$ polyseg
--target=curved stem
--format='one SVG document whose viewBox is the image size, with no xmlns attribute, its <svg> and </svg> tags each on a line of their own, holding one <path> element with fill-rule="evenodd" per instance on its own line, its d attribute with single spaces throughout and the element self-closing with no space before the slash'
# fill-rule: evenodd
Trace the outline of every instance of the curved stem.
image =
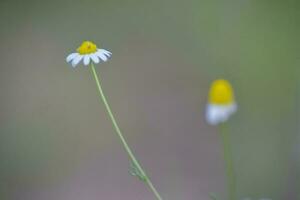
<svg viewBox="0 0 300 200">
<path fill-rule="evenodd" d="M 221 124 L 220 127 L 220 134 L 222 138 L 224 154 L 224 158 L 226 166 L 226 170 L 228 186 L 228 200 L 236 200 L 236 182 L 233 164 L 233 161 L 230 149 L 229 135 L 224 126 L 224 124 Z"/>
<path fill-rule="evenodd" d="M 108 103 L 104 94 L 98 77 L 94 66 L 92 63 L 91 66 L 92 72 L 96 82 L 98 90 L 100 94 L 102 100 L 106 108 L 108 114 L 111 120 L 117 134 L 121 141 L 121 142 L 125 149 L 130 159 L 135 166 L 139 171 L 143 177 L 145 179 L 144 180 L 150 189 L 154 194 L 157 199 L 158 200 L 162 200 L 161 196 L 160 195 L 155 188 L 149 178 L 144 171 L 138 161 L 135 157 L 132 151 L 126 141 L 116 121 Z"/>
</svg>

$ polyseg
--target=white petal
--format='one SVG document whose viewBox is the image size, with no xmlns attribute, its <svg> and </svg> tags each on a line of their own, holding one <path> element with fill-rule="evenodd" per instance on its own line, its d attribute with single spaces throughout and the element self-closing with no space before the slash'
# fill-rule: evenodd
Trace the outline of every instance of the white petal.
<svg viewBox="0 0 300 200">
<path fill-rule="evenodd" d="M 98 56 L 94 53 L 90 55 L 90 57 L 94 63 L 97 63 L 95 64 L 99 63 L 100 60 L 99 60 Z"/>
<path fill-rule="evenodd" d="M 108 60 L 108 59 L 104 53 L 100 50 L 99 50 L 95 53 L 99 58 L 100 56 L 100 59 L 104 61 L 104 62 Z"/>
<path fill-rule="evenodd" d="M 68 55 L 66 59 L 66 60 L 68 63 L 74 59 L 77 55 L 80 55 L 77 53 L 72 53 Z"/>
<path fill-rule="evenodd" d="M 236 112 L 237 108 L 236 104 L 224 105 L 209 104 L 208 106 L 207 104 L 206 115 L 206 119 L 208 123 L 212 125 L 216 125 L 223 122 L 227 121 L 231 115 L 235 112 Z"/>
<path fill-rule="evenodd" d="M 80 62 L 83 57 L 83 56 L 78 54 L 72 61 L 72 66 L 75 67 L 76 67 L 76 65 Z"/>
<path fill-rule="evenodd" d="M 83 62 L 85 66 L 89 65 L 90 61 L 90 55 L 84 55 L 84 59 Z"/>
<path fill-rule="evenodd" d="M 218 112 L 214 107 L 215 106 L 209 105 L 208 105 L 206 109 L 206 118 L 207 122 L 211 125 L 218 125 L 216 124 L 220 123 L 220 116 Z"/>
<path fill-rule="evenodd" d="M 104 49 L 99 49 L 100 51 L 106 55 L 106 56 L 111 57 L 112 53 L 111 52 Z"/>
</svg>

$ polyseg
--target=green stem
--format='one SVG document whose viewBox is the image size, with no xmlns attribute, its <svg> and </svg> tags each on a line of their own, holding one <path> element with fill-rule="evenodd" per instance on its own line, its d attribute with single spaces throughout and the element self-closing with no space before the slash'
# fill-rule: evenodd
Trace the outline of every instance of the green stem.
<svg viewBox="0 0 300 200">
<path fill-rule="evenodd" d="M 116 121 L 108 103 L 104 94 L 98 77 L 94 66 L 92 63 L 91 66 L 92 72 L 94 77 L 102 100 L 105 106 L 111 120 L 117 134 L 121 141 L 121 142 L 125 149 L 130 159 L 134 165 L 139 171 L 143 177 L 146 183 L 150 189 L 154 194 L 157 200 L 162 200 L 162 199 L 160 195 L 155 188 L 149 178 L 146 174 L 137 160 L 134 155 L 132 151 L 126 141 Z"/>
<path fill-rule="evenodd" d="M 226 166 L 226 170 L 228 187 L 228 200 L 236 200 L 236 182 L 233 164 L 233 161 L 230 148 L 230 140 L 229 135 L 224 126 L 226 125 L 222 124 L 220 126 L 220 134 L 222 138 L 224 154 L 224 158 Z"/>
</svg>

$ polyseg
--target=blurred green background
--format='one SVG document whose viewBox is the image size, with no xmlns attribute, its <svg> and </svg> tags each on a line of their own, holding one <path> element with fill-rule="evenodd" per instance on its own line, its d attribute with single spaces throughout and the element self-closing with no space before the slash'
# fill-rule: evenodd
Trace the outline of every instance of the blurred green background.
<svg viewBox="0 0 300 200">
<path fill-rule="evenodd" d="M 100 200 L 137 199 L 150 200 L 154 198 L 141 182 L 129 175 L 127 157 L 112 127 L 102 103 L 98 97 L 96 87 L 89 69 L 85 67 L 71 68 L 65 61 L 65 57 L 76 49 L 83 40 L 92 40 L 100 47 L 112 51 L 113 57 L 109 62 L 96 66 L 102 79 L 104 89 L 119 123 L 133 149 L 163 197 L 169 200 L 209 199 L 209 192 L 216 192 L 220 199 L 225 199 L 226 189 L 222 148 L 216 127 L 211 127 L 205 122 L 204 115 L 209 84 L 216 78 L 225 78 L 231 82 L 235 90 L 239 110 L 229 122 L 232 149 L 237 176 L 239 199 L 250 197 L 254 199 L 268 197 L 274 200 L 299 200 L 300 155 L 299 116 L 300 111 L 299 66 L 300 2 L 296 0 L 279 1 L 251 0 L 147 0 L 90 0 L 82 1 L 64 0 L 40 1 L 0 0 L 0 62 L 0 200 Z"/>
</svg>

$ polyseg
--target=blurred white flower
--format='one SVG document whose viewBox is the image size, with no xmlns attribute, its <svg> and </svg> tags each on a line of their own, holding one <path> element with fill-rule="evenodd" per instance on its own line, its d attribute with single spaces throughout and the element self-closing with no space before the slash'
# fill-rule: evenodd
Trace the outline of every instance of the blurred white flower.
<svg viewBox="0 0 300 200">
<path fill-rule="evenodd" d="M 88 41 L 84 41 L 78 49 L 77 47 L 77 51 L 76 53 L 72 53 L 67 56 L 66 60 L 69 64 L 70 62 L 72 66 L 75 67 L 79 64 L 81 60 L 83 60 L 83 64 L 86 66 L 90 64 L 91 61 L 97 64 L 98 63 L 101 61 L 105 62 L 111 57 L 112 53 L 104 49 L 98 49 L 96 45 L 92 42 Z"/>
<path fill-rule="evenodd" d="M 234 97 L 233 90 L 229 82 L 225 80 L 220 79 L 215 81 L 214 81 L 211 86 L 209 94 L 209 101 L 206 110 L 206 119 L 209 124 L 214 125 L 227 121 L 231 115 L 237 111 L 237 106 L 235 102 Z"/>
</svg>

